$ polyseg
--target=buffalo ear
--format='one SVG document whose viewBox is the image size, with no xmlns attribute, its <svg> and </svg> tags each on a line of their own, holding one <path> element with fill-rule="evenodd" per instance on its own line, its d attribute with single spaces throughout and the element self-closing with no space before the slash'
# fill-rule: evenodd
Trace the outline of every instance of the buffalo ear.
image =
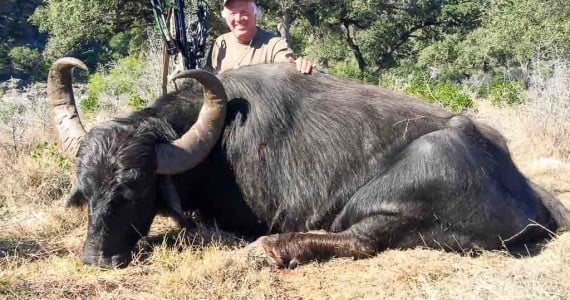
<svg viewBox="0 0 570 300">
<path fill-rule="evenodd" d="M 75 187 L 71 195 L 69 197 L 66 202 L 66 207 L 78 207 L 82 206 L 86 204 L 87 200 L 79 188 Z"/>
</svg>

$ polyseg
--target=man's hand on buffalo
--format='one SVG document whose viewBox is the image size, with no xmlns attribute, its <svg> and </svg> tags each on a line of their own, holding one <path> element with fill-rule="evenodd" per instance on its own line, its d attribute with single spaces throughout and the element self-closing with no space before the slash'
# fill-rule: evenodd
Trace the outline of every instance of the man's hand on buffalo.
<svg viewBox="0 0 570 300">
<path fill-rule="evenodd" d="M 291 63 L 295 63 L 296 65 L 297 70 L 304 74 L 310 74 L 315 67 L 316 69 L 316 64 L 312 61 L 306 58 L 300 57 L 296 59 L 292 57 L 289 58 L 289 59 Z"/>
</svg>

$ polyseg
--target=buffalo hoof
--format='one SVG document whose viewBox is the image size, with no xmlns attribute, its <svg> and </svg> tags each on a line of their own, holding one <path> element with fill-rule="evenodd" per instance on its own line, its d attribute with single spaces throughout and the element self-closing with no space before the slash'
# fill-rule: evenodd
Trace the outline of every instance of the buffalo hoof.
<svg viewBox="0 0 570 300">
<path fill-rule="evenodd" d="M 279 234 L 274 234 L 276 235 L 263 236 L 247 246 L 247 262 L 252 266 L 259 269 L 264 267 L 279 268 L 288 268 L 292 269 L 295 268 L 301 264 L 300 260 L 293 258 L 288 258 L 283 256 L 277 244 L 278 244 Z"/>
<path fill-rule="evenodd" d="M 82 260 L 84 264 L 89 265 L 97 266 L 101 268 L 107 269 L 124 268 L 129 264 L 130 260 L 128 256 L 122 255 L 114 255 L 110 257 L 96 256 L 92 256 L 86 255 L 88 256 L 83 256 Z"/>
<path fill-rule="evenodd" d="M 260 269 L 264 267 L 277 267 L 277 262 L 267 252 L 264 246 L 264 241 L 262 241 L 268 237 L 264 236 L 259 238 L 254 242 L 250 243 L 246 248 L 247 250 L 247 261 L 249 265 L 257 269 Z"/>
</svg>

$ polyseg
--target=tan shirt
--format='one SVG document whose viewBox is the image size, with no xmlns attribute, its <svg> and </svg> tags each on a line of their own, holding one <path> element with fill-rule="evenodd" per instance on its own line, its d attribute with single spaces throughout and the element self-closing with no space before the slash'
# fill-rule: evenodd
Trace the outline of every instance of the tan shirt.
<svg viewBox="0 0 570 300">
<path fill-rule="evenodd" d="M 256 34 L 250 44 L 241 44 L 231 32 L 222 35 L 217 38 L 212 48 L 211 57 L 211 66 L 214 71 L 221 72 L 247 65 L 266 63 L 272 63 L 289 62 L 289 57 L 293 57 L 293 52 L 288 46 L 285 39 L 281 38 L 270 32 L 257 28 Z"/>
</svg>

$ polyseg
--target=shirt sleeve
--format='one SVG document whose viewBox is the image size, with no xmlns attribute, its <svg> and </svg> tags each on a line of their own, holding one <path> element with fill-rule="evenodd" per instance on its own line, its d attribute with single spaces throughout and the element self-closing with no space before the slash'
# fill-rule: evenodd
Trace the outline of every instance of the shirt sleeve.
<svg viewBox="0 0 570 300">
<path fill-rule="evenodd" d="M 275 42 L 272 53 L 272 62 L 274 63 L 278 63 L 289 62 L 289 58 L 292 57 L 294 58 L 294 54 L 293 52 L 288 46 L 285 40 L 286 39 L 276 37 L 275 39 L 274 37 Z"/>
<path fill-rule="evenodd" d="M 221 41 L 221 37 L 218 37 L 213 44 L 210 52 L 209 63 L 209 67 L 213 70 L 219 71 L 218 60 L 218 55 Z"/>
</svg>

